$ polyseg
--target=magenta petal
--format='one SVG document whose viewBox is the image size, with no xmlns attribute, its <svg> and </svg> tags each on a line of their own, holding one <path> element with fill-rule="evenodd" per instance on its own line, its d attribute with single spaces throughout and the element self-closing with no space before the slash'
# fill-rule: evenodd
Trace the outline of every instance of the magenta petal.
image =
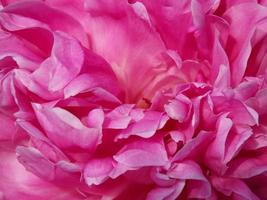
<svg viewBox="0 0 267 200">
<path fill-rule="evenodd" d="M 53 163 L 43 157 L 43 156 L 39 151 L 34 148 L 17 147 L 16 150 L 18 157 L 19 162 L 23 164 L 28 171 L 30 171 L 36 175 L 43 178 L 47 180 L 53 180 L 55 177 L 55 171 Z"/>
<path fill-rule="evenodd" d="M 1 120 L 0 127 L 1 132 L 0 137 L 0 141 L 6 141 L 14 139 L 16 136 L 16 131 L 13 131 L 16 129 L 15 122 L 12 120 L 13 119 L 1 113 L 0 114 L 0 122 Z"/>
<path fill-rule="evenodd" d="M 240 158 L 236 159 L 229 163 L 229 168 L 227 172 L 231 177 L 242 178 L 250 178 L 258 175 L 263 173 L 267 171 L 267 157 L 264 152 L 263 154 L 253 157 L 248 157 Z"/>
<path fill-rule="evenodd" d="M 168 173 L 168 175 L 172 178 L 187 180 L 194 180 L 194 182 L 188 182 L 188 187 L 189 197 L 194 198 L 206 198 L 210 196 L 211 194 L 211 187 L 208 180 L 207 179 L 202 173 L 202 171 L 198 164 L 192 161 L 188 160 L 189 161 L 184 161 L 180 163 L 175 163 L 174 165 Z"/>
<path fill-rule="evenodd" d="M 40 1 L 28 0 L 30 1 L 19 1 L 4 8 L 4 13 L 7 13 L 13 21 L 7 18 L 6 21 L 11 23 L 17 24 L 20 29 L 22 24 L 25 28 L 32 27 L 43 27 L 47 29 L 51 28 L 51 29 L 55 31 L 57 30 L 62 31 L 68 33 L 73 36 L 80 40 L 83 44 L 87 45 L 88 41 L 83 29 L 79 22 L 69 15 L 66 14 L 59 9 L 54 9 L 46 5 L 44 2 Z M 44 15 L 40 15 L 41 12 Z"/>
<path fill-rule="evenodd" d="M 114 161 L 110 158 L 105 158 L 101 159 L 94 159 L 87 162 L 86 167 L 85 166 L 83 177 L 84 175 L 85 180 L 88 185 L 98 185 L 102 183 L 107 179 L 108 179 L 110 174 L 114 167 L 113 163 Z"/>
<path fill-rule="evenodd" d="M 161 166 L 165 165 L 168 160 L 165 148 L 164 147 L 160 142 L 148 141 L 136 141 L 138 142 L 131 143 L 127 145 L 118 152 L 114 157 L 114 158 L 117 162 L 127 166 L 136 168 L 148 166 Z"/>
<path fill-rule="evenodd" d="M 62 200 L 69 199 L 78 200 L 82 200 L 83 198 L 78 192 L 65 185 L 62 187 L 57 186 L 38 177 L 28 171 L 25 170 L 24 166 L 17 161 L 15 152 L 12 145 L 5 144 L 1 143 L 0 153 L 1 157 L 0 166 L 0 190 L 1 198 L 6 199 L 20 199 L 35 200 L 37 199 L 42 200 L 53 199 Z M 45 173 L 51 174 L 49 173 L 50 168 L 37 168 L 35 171 L 40 174 L 45 175 Z M 39 167 L 47 166 L 47 162 L 41 159 L 40 163 L 32 163 L 33 169 L 36 165 L 40 164 Z M 28 157 L 29 155 L 25 149 L 21 149 L 24 155 Z M 33 155 L 40 159 L 39 154 L 34 151 Z M 33 158 L 28 158 L 32 161 L 35 159 Z M 48 176 L 43 178 L 49 178 Z"/>
<path fill-rule="evenodd" d="M 104 125 L 105 128 L 118 129 L 123 129 L 127 128 L 132 118 L 130 114 L 133 109 L 134 105 L 128 104 L 124 104 L 120 106 L 119 106 L 113 110 L 106 114 L 105 118 Z"/>
<path fill-rule="evenodd" d="M 180 195 L 183 190 L 185 186 L 185 181 L 178 181 L 177 183 L 170 187 L 165 187 L 167 188 L 161 187 L 163 188 L 158 187 L 151 190 L 148 194 L 146 199 L 148 200 L 152 200 L 156 199 L 161 200 L 172 200 L 176 199 Z"/>
<path fill-rule="evenodd" d="M 225 117 L 226 116 L 222 116 L 217 123 L 216 137 L 215 138 L 211 145 L 208 148 L 206 155 L 206 161 L 210 168 L 215 169 L 213 170 L 219 171 L 220 174 L 221 172 L 221 170 L 226 170 L 224 169 L 220 169 L 226 167 L 223 165 L 227 163 L 224 163 L 225 152 L 227 147 L 226 145 L 226 141 L 229 134 L 229 132 L 232 127 L 233 123 L 230 119 Z"/>
<path fill-rule="evenodd" d="M 168 116 L 163 113 L 154 111 L 147 111 L 146 113 L 145 111 L 143 118 L 140 120 L 129 125 L 128 128 L 125 129 L 121 131 L 121 132 L 117 137 L 118 139 L 127 138 L 132 135 L 136 135 L 144 138 L 148 138 L 153 136 L 157 130 L 162 128 L 165 125 L 169 118 L 168 117 Z"/>
<path fill-rule="evenodd" d="M 39 104 L 34 104 L 33 107 L 40 124 L 41 124 L 50 140 L 54 142 L 58 146 L 63 148 L 78 147 L 93 150 L 95 149 L 96 145 L 100 143 L 101 135 L 101 131 L 97 128 L 89 128 L 83 125 L 79 119 L 72 114 L 65 110 L 57 107 L 53 108 L 47 108 Z"/>
<path fill-rule="evenodd" d="M 87 119 L 88 126 L 93 128 L 97 128 L 101 129 L 102 127 L 102 126 L 104 119 L 104 113 L 102 109 L 93 109 L 95 110 L 91 110 L 88 115 L 88 121 Z"/>
<path fill-rule="evenodd" d="M 34 147 L 36 148 L 44 155 L 49 159 L 52 161 L 56 162 L 63 159 L 66 160 L 68 160 L 62 151 L 57 147 L 47 138 L 45 136 L 43 133 L 31 124 L 28 122 L 20 120 L 17 120 L 17 124 L 26 131 L 31 138 L 31 142 L 32 142 Z"/>
<path fill-rule="evenodd" d="M 82 48 L 80 44 L 76 39 L 71 37 L 64 33 L 60 32 L 54 32 L 54 43 L 51 54 L 51 57 L 46 60 L 44 64 L 37 70 L 33 73 L 32 77 L 38 82 L 42 85 L 47 84 L 47 89 L 52 92 L 61 89 L 73 79 L 77 76 L 81 69 L 83 65 L 84 59 L 84 53 Z M 49 74 L 49 76 L 44 76 L 44 74 Z M 46 68 L 50 68 L 48 72 Z"/>
<path fill-rule="evenodd" d="M 165 109 L 167 113 L 171 118 L 179 121 L 181 123 L 185 121 L 190 112 L 192 107 L 191 103 L 189 99 L 182 95 L 179 96 L 177 96 L 175 100 L 170 100 L 170 103 L 166 105 L 165 104 Z"/>
<path fill-rule="evenodd" d="M 231 194 L 235 195 L 239 195 L 241 199 L 250 200 L 259 200 L 259 199 L 248 187 L 244 182 L 238 179 L 226 178 L 216 177 L 212 177 L 212 179 L 211 181 L 214 187 L 219 191 L 227 196 L 230 196 Z"/>
</svg>

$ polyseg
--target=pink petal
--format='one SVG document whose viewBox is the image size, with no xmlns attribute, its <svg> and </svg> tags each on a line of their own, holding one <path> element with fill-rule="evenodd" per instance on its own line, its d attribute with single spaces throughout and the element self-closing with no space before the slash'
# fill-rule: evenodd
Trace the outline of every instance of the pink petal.
<svg viewBox="0 0 267 200">
<path fill-rule="evenodd" d="M 224 97 L 218 97 L 220 96 L 216 97 L 212 97 L 213 102 L 215 106 L 215 111 L 216 113 L 225 112 L 229 112 L 229 118 L 231 118 L 233 122 L 247 125 L 251 126 L 255 125 L 259 123 L 259 116 L 258 114 L 253 108 L 246 105 L 242 102 L 238 100 L 234 99 L 228 99 Z"/>
<path fill-rule="evenodd" d="M 125 129 L 121 131 L 121 133 L 116 137 L 119 139 L 128 138 L 129 136 L 136 135 L 144 138 L 148 138 L 153 136 L 156 132 L 159 129 L 163 128 L 164 124 L 165 125 L 169 118 L 163 113 L 155 111 L 147 111 L 146 113 L 145 111 L 143 118 L 140 120 L 129 125 L 128 128 Z"/>
<path fill-rule="evenodd" d="M 107 91 L 118 97 L 121 97 L 122 93 L 121 87 L 118 83 L 117 79 L 109 64 L 101 57 L 90 51 L 86 49 L 82 49 L 84 50 L 84 61 L 83 66 L 81 70 L 81 74 L 71 81 L 64 90 L 65 98 L 68 98 L 69 96 L 73 96 L 79 93 L 86 92 L 96 88 L 102 88 Z"/>
<path fill-rule="evenodd" d="M 217 135 L 216 136 L 214 140 L 208 148 L 205 156 L 207 165 L 214 170 L 218 171 L 220 173 L 225 170 L 225 166 L 223 165 L 227 164 L 224 161 L 225 156 L 225 152 L 227 147 L 226 143 L 229 132 L 232 127 L 233 123 L 230 119 L 225 117 L 226 116 L 222 116 L 218 121 L 216 127 L 217 125 L 217 129 L 215 133 Z"/>
<path fill-rule="evenodd" d="M 104 57 L 112 66 L 112 68 L 126 92 L 126 102 L 129 103 L 140 100 L 144 97 L 149 98 L 153 95 L 155 88 L 158 89 L 164 87 L 164 85 L 169 84 L 167 77 L 174 75 L 171 71 L 175 71 L 175 67 L 169 65 L 164 57 L 162 53 L 166 52 L 164 45 L 157 33 L 149 26 L 148 21 L 140 17 L 135 7 L 130 5 L 126 2 L 122 2 L 114 4 L 113 0 L 106 2 L 92 0 L 94 1 L 85 1 L 85 7 L 88 12 L 91 13 L 91 17 L 88 21 L 88 26 L 90 26 L 90 31 L 93 49 L 99 54 L 104 56 Z M 157 83 L 165 79 L 164 84 L 157 85 Z M 107 30 L 107 28 L 112 26 L 114 28 Z M 157 79 L 159 75 L 164 76 Z M 98 42 L 100 37 L 102 42 Z M 116 10 L 113 9 L 116 4 Z M 115 41 L 111 44 L 109 41 Z M 139 77 L 135 75 L 139 73 Z"/>
<path fill-rule="evenodd" d="M 32 104 L 39 122 L 44 129 L 49 139 L 53 142 L 58 146 L 62 148 L 78 147 L 93 150 L 100 141 L 101 135 L 101 131 L 96 128 L 88 128 L 83 125 L 79 119 L 72 114 L 65 110 L 57 107 L 53 108 L 47 108 L 39 104 Z"/>
<path fill-rule="evenodd" d="M 219 191 L 226 195 L 226 196 L 230 196 L 232 194 L 241 195 L 239 196 L 243 198 L 241 199 L 250 200 L 259 200 L 259 198 L 252 192 L 250 190 L 246 184 L 242 181 L 238 179 L 228 178 L 217 177 L 213 176 L 212 179 L 212 183 L 215 188 Z"/>
<path fill-rule="evenodd" d="M 77 200 L 81 200 L 84 198 L 76 191 L 66 186 L 60 187 L 54 185 L 41 179 L 33 174 L 26 171 L 24 167 L 17 161 L 15 152 L 14 151 L 14 146 L 5 144 L 4 146 L 1 142 L 0 155 L 1 155 L 0 168 L 0 188 L 1 194 L 4 199 L 21 199 L 34 200 L 38 199 L 41 200 L 54 199 L 61 200 L 70 199 Z M 47 169 L 43 169 L 41 170 L 47 171 Z"/>
<path fill-rule="evenodd" d="M 48 90 L 53 92 L 61 89 L 73 79 L 78 75 L 83 65 L 84 59 L 84 53 L 82 48 L 78 41 L 71 37 L 61 32 L 54 32 L 54 43 L 51 54 L 51 57 L 49 58 L 33 73 L 32 78 L 42 86 L 46 86 Z M 49 76 L 44 76 L 44 74 L 49 74 Z"/>
<path fill-rule="evenodd" d="M 180 161 L 186 158 L 197 158 L 203 156 L 204 151 L 205 151 L 207 146 L 209 146 L 214 137 L 215 136 L 208 132 L 203 132 L 205 131 L 201 132 L 194 138 L 190 140 L 173 156 L 172 161 Z"/>
<path fill-rule="evenodd" d="M 131 115 L 130 117 L 130 112 L 131 112 L 134 106 L 135 105 L 128 104 L 124 104 L 120 106 L 119 106 L 113 110 L 106 114 L 105 118 L 104 125 L 105 128 L 118 129 L 123 129 L 127 128 L 129 124 L 132 119 Z"/>
<path fill-rule="evenodd" d="M 14 20 L 12 21 L 5 19 L 6 23 L 13 23 L 18 25 L 18 28 L 22 23 L 23 27 L 43 27 L 47 29 L 51 28 L 52 30 L 57 31 L 55 30 L 63 31 L 75 37 L 81 41 L 81 42 L 87 46 L 88 41 L 83 29 L 79 22 L 69 15 L 63 12 L 59 9 L 55 9 L 48 6 L 42 1 L 37 1 L 32 0 L 28 1 L 22 1 L 24 2 L 19 1 L 4 8 L 4 13 L 7 13 Z M 35 21 L 35 25 L 28 23 L 33 20 Z M 40 13 L 45 13 L 41 16 Z"/>
<path fill-rule="evenodd" d="M 189 161 L 184 161 L 180 163 L 174 163 L 174 164 L 171 168 L 168 173 L 168 175 L 172 178 L 187 180 L 194 180 L 194 182 L 187 181 L 187 185 L 189 198 L 206 198 L 210 196 L 211 194 L 211 187 L 208 180 L 207 179 L 202 173 L 202 171 L 198 164 L 192 161 L 188 160 Z"/>
<path fill-rule="evenodd" d="M 49 159 L 52 161 L 56 162 L 63 159 L 66 160 L 68 160 L 66 156 L 62 151 L 58 148 L 47 138 L 45 136 L 43 133 L 31 124 L 28 122 L 20 120 L 17 120 L 17 124 L 27 132 L 31 138 L 31 141 L 34 147 L 36 148 L 44 155 Z"/>
<path fill-rule="evenodd" d="M 178 181 L 177 183 L 170 187 L 165 187 L 167 188 L 162 187 L 158 187 L 151 190 L 148 194 L 146 199 L 148 200 L 152 200 L 156 199 L 161 200 L 172 200 L 176 199 L 180 195 L 183 190 L 185 186 L 185 181 Z"/>
<path fill-rule="evenodd" d="M 5 58 L 3 57 L 11 56 L 13 60 L 15 60 L 20 67 L 20 68 L 31 69 L 36 69 L 40 63 L 42 58 L 40 54 L 40 52 L 32 50 L 35 47 L 31 43 L 26 41 L 22 41 L 17 37 L 9 33 L 2 30 L 0 30 L 0 35 L 1 41 L 0 39 L 0 44 L 2 47 L 0 50 L 0 59 Z"/>
<path fill-rule="evenodd" d="M 55 179 L 55 173 L 54 164 L 48 160 L 44 158 L 42 154 L 37 150 L 34 148 L 17 147 L 16 150 L 18 157 L 19 162 L 23 164 L 27 170 L 38 176 L 47 180 L 51 180 Z"/>
<path fill-rule="evenodd" d="M 177 120 L 181 123 L 184 122 L 190 113 L 192 107 L 191 102 L 189 99 L 182 95 L 178 95 L 180 96 L 175 96 L 177 97 L 173 100 L 170 100 L 170 103 L 166 105 L 165 104 L 165 109 L 168 115 L 173 119 Z"/>
<path fill-rule="evenodd" d="M 114 161 L 110 158 L 104 158 L 102 159 L 93 159 L 88 161 L 85 167 L 83 175 L 88 186 L 89 185 L 98 185 L 102 183 L 109 178 L 109 176 L 112 171 L 114 167 Z"/>
<path fill-rule="evenodd" d="M 104 121 L 104 113 L 102 109 L 93 109 L 95 110 L 91 110 L 88 114 L 88 118 L 87 122 L 89 127 L 96 128 L 100 128 L 101 130 L 102 126 L 102 125 Z"/>
<path fill-rule="evenodd" d="M 244 157 L 238 158 L 229 163 L 229 170 L 228 168 L 227 174 L 231 176 L 231 177 L 240 178 L 248 178 L 256 176 L 261 174 L 267 171 L 267 158 L 264 152 L 260 154 L 260 155 L 252 157 Z"/>
<path fill-rule="evenodd" d="M 25 167 L 25 169 L 31 172 L 41 178 L 50 181 L 58 181 L 54 183 L 56 183 L 61 184 L 66 186 L 71 185 L 75 185 L 77 184 L 79 180 L 79 176 L 80 168 L 74 164 L 67 161 L 62 160 L 56 163 L 54 163 L 46 158 L 41 152 L 36 149 L 32 147 L 28 147 L 18 146 L 16 149 L 17 158 L 20 163 Z M 65 180 L 64 184 L 60 181 Z"/>
<path fill-rule="evenodd" d="M 150 141 L 143 141 L 139 140 L 141 141 L 134 142 L 124 146 L 114 157 L 114 158 L 117 162 L 127 166 L 136 168 L 148 166 L 161 166 L 165 165 L 168 160 L 166 151 L 162 143 L 158 142 Z"/>
<path fill-rule="evenodd" d="M 233 38 L 231 52 L 229 56 L 231 64 L 231 71 L 232 71 L 231 75 L 232 83 L 236 86 L 242 79 L 245 72 L 249 56 L 251 52 L 252 47 L 251 42 L 256 26 L 260 26 L 263 24 L 262 19 L 264 22 L 267 11 L 267 8 L 255 3 L 242 3 L 243 4 L 236 5 L 232 7 L 224 14 L 224 18 L 226 18 L 230 23 L 230 37 Z"/>
</svg>

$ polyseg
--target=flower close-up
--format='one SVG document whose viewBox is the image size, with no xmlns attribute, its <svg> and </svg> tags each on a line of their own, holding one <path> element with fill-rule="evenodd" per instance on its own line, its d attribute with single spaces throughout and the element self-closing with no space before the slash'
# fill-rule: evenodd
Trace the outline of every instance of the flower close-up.
<svg viewBox="0 0 267 200">
<path fill-rule="evenodd" d="M 267 0 L 0 0 L 0 200 L 197 200 L 267 200 Z"/>
</svg>

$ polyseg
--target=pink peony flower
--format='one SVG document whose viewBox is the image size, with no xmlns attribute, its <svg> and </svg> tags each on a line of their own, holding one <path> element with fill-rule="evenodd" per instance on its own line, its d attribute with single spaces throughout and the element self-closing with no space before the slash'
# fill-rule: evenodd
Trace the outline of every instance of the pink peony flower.
<svg viewBox="0 0 267 200">
<path fill-rule="evenodd" d="M 99 200 L 109 199 L 124 200 L 173 200 L 177 199 L 236 200 L 267 200 L 267 0 L 261 0 L 155 0 L 120 1 L 110 0 L 1 0 L 0 5 L 0 161 L 0 199 L 7 200 Z"/>
</svg>

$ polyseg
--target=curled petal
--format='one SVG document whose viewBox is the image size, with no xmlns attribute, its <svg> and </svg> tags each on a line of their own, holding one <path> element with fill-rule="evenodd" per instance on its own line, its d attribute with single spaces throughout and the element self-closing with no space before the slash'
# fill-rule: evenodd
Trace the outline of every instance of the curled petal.
<svg viewBox="0 0 267 200">
<path fill-rule="evenodd" d="M 89 128 L 82 124 L 80 120 L 72 114 L 65 110 L 57 107 L 51 108 L 47 108 L 39 104 L 32 104 L 39 122 L 45 131 L 49 139 L 58 146 L 62 148 L 66 148 L 77 147 L 93 150 L 95 149 L 96 145 L 100 143 L 101 135 L 101 130 L 97 128 Z"/>
</svg>

